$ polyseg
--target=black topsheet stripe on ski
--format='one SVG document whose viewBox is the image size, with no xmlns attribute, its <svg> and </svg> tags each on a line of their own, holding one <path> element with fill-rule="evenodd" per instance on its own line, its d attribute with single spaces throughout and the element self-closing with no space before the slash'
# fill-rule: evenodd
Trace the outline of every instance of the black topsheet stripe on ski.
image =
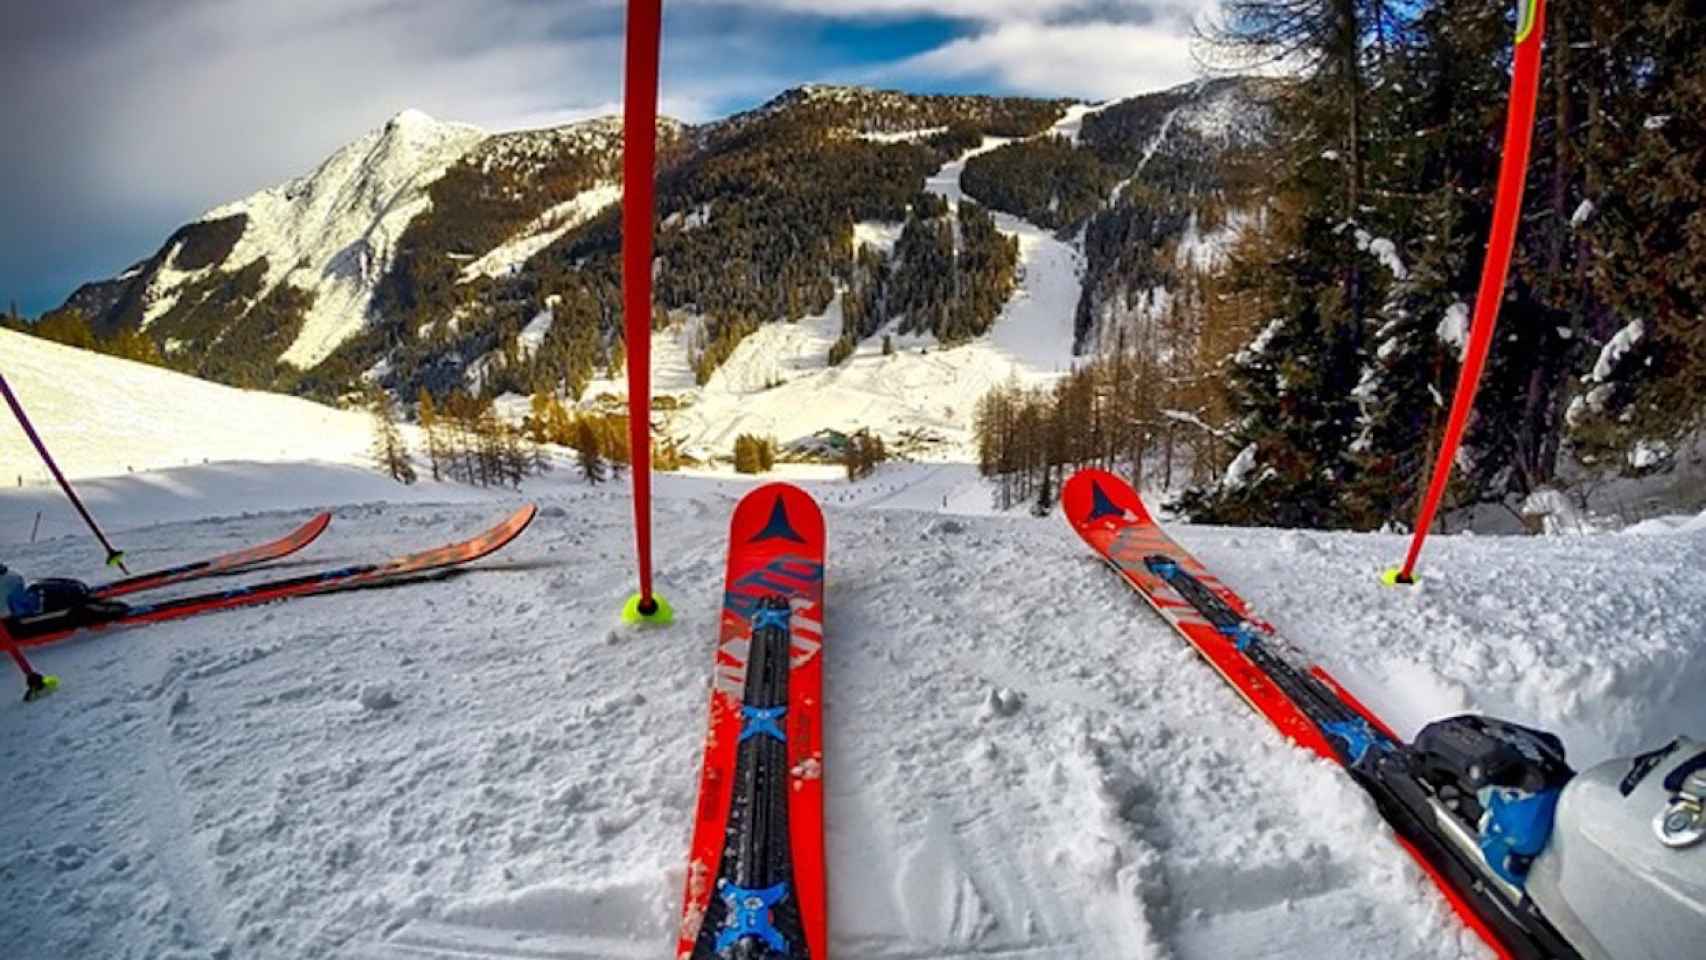
<svg viewBox="0 0 1706 960">
<path fill-rule="evenodd" d="M 1171 557 L 1158 553 L 1146 559 L 1146 565 L 1224 635 L 1237 639 L 1240 649 L 1335 746 L 1348 773 L 1371 795 L 1385 820 L 1476 907 L 1476 911 L 1518 960 L 1581 960 L 1580 955 L 1525 897 L 1518 904 L 1509 901 L 1456 844 L 1439 836 L 1437 798 L 1413 768 L 1411 748 L 1375 729 L 1363 716 L 1314 676 L 1296 667 L 1263 642 L 1263 633 Z"/>
<path fill-rule="evenodd" d="M 780 614 L 781 624 L 766 624 L 753 628 L 743 698 L 742 741 L 738 751 L 726 843 L 717 881 L 694 947 L 693 958 L 730 958 L 734 960 L 806 960 L 809 955 L 794 888 L 789 836 L 787 743 L 781 734 L 786 728 L 792 638 L 787 622 L 788 600 L 780 595 L 763 598 L 753 616 Z"/>
</svg>

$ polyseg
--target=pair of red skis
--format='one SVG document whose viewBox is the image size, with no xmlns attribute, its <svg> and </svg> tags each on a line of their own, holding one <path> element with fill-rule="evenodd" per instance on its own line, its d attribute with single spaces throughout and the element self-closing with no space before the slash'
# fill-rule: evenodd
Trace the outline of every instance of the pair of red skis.
<svg viewBox="0 0 1706 960">
<path fill-rule="evenodd" d="M 283 599 L 393 583 L 466 564 L 501 549 L 523 532 L 536 514 L 536 505 L 526 504 L 495 526 L 469 539 L 382 562 L 354 565 L 149 604 L 132 604 L 116 599 L 122 596 L 210 577 L 239 573 L 293 554 L 315 541 L 330 523 L 330 513 L 321 513 L 281 539 L 207 560 L 137 575 L 91 588 L 89 602 L 32 616 L 10 617 L 0 622 L 20 647 L 40 646 L 62 640 L 79 631 L 179 619 L 211 611 L 256 605 Z"/>
<path fill-rule="evenodd" d="M 821 512 L 808 494 L 787 484 L 768 484 L 745 495 L 733 514 L 708 729 L 677 951 L 678 958 L 822 958 L 827 956 L 823 808 L 822 658 L 825 537 Z M 1454 841 L 1437 798 L 1411 765 L 1409 747 L 1320 667 L 1303 663 L 1245 603 L 1163 532 L 1130 485 L 1107 471 L 1088 469 L 1076 473 L 1062 488 L 1061 505 L 1071 527 L 1258 712 L 1294 742 L 1342 766 L 1371 796 L 1403 846 L 1437 885 L 1460 917 L 1502 957 L 1523 960 L 1577 955 L 1547 923 L 1485 876 L 1472 847 Z"/>
</svg>

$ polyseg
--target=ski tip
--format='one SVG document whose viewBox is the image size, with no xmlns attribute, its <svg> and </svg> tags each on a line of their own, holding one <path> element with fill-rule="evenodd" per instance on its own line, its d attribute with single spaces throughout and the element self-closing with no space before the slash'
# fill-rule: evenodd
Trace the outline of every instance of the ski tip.
<svg viewBox="0 0 1706 960">
<path fill-rule="evenodd" d="M 750 490 L 741 498 L 730 518 L 730 543 L 740 548 L 770 551 L 823 552 L 825 538 L 822 512 L 815 500 L 803 489 L 788 483 L 771 482 Z"/>
<path fill-rule="evenodd" d="M 1084 468 L 1073 474 L 1061 487 L 1060 504 L 1068 523 L 1079 528 L 1100 522 L 1115 523 L 1152 523 L 1152 519 L 1141 498 L 1124 479 L 1110 472 L 1095 468 Z"/>
<path fill-rule="evenodd" d="M 654 593 L 652 597 L 652 609 L 648 612 L 642 609 L 644 599 L 637 592 L 627 600 L 621 612 L 622 623 L 634 625 L 667 625 L 673 621 L 673 611 L 666 599 Z"/>
<path fill-rule="evenodd" d="M 1404 574 L 1400 568 L 1392 568 L 1385 571 L 1381 577 L 1381 582 L 1387 586 L 1403 586 L 1414 585 L 1419 582 L 1415 576 Z"/>
</svg>

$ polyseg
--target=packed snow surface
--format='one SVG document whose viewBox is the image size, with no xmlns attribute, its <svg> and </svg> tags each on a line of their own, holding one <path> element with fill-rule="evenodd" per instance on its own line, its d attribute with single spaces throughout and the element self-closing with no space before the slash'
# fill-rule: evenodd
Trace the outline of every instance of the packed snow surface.
<svg viewBox="0 0 1706 960">
<path fill-rule="evenodd" d="M 505 552 L 445 581 L 297 601 L 73 640 L 35 652 L 38 667 L 64 677 L 62 690 L 36 705 L 0 697 L 0 763 L 9 778 L 0 816 L 0 926 L 18 958 L 633 958 L 665 956 L 674 935 L 697 785 L 729 512 L 742 483 L 660 475 L 656 511 L 659 589 L 677 608 L 673 625 L 639 632 L 616 626 L 616 611 L 633 587 L 630 503 L 621 489 L 580 487 L 561 471 L 523 491 L 544 506 L 535 525 Z M 1271 731 L 1055 518 L 985 516 L 988 497 L 936 495 L 976 482 L 966 467 L 889 466 L 862 483 L 811 482 L 827 513 L 826 807 L 831 953 L 847 958 L 1485 958 L 1348 779 Z M 1376 578 L 1404 549 L 1401 537 L 1179 527 L 1175 535 L 1406 736 L 1431 717 L 1479 709 L 1561 732 L 1578 766 L 1706 727 L 1706 588 L 1676 572 L 1706 566 L 1706 528 L 1697 522 L 1663 533 L 1547 538 L 1434 537 L 1413 590 L 1383 588 Z M 336 516 L 326 536 L 270 574 L 290 575 L 440 543 L 481 529 L 513 507 L 513 493 L 461 504 L 395 501 L 349 470 L 257 465 L 178 470 L 170 487 L 143 476 L 113 478 L 106 511 L 139 567 L 186 561 L 280 535 L 315 509 L 293 490 L 312 488 Z M 34 575 L 101 576 L 100 551 L 81 535 L 7 546 L 4 560 Z M 17 530 L 52 491 L 0 490 L 0 527 Z M 147 527 L 177 489 L 184 521 Z"/>
</svg>

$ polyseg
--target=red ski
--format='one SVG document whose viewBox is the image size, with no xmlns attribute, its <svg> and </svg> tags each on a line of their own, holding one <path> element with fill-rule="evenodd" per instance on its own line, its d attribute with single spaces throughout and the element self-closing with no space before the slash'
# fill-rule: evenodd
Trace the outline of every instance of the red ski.
<svg viewBox="0 0 1706 960">
<path fill-rule="evenodd" d="M 790 485 L 774 482 L 751 491 L 737 505 L 731 524 L 724 603 L 715 655 L 709 721 L 677 952 L 679 958 L 823 958 L 827 956 L 823 810 L 822 654 L 825 533 L 821 512 L 808 493 Z"/>
<path fill-rule="evenodd" d="M 1189 642 L 1246 702 L 1292 740 L 1331 760 L 1340 759 L 1317 726 L 1253 663 L 1238 650 L 1236 641 L 1223 633 L 1145 562 L 1153 555 L 1168 555 L 1244 620 L 1271 637 L 1274 632 L 1270 624 L 1250 616 L 1246 603 L 1209 573 L 1199 561 L 1177 545 L 1150 516 L 1140 496 L 1122 479 L 1103 470 L 1083 469 L 1074 474 L 1061 489 L 1061 506 L 1069 522 L 1082 538 L 1107 561 L 1170 626 Z"/>
<path fill-rule="evenodd" d="M 32 616 L 7 619 L 3 624 L 19 646 L 40 646 L 62 640 L 81 630 L 145 624 L 180 619 L 212 611 L 258 605 L 278 600 L 390 584 L 469 563 L 499 550 L 520 535 L 536 515 L 536 506 L 528 503 L 496 526 L 470 539 L 380 563 L 356 565 L 145 605 L 132 605 L 117 600 L 94 598 L 85 604 Z"/>
<path fill-rule="evenodd" d="M 330 512 L 322 512 L 283 538 L 206 560 L 136 575 L 92 587 L 93 596 L 110 598 L 188 581 L 233 573 L 298 552 L 316 540 L 327 528 L 331 519 Z"/>
<path fill-rule="evenodd" d="M 1159 528 L 1130 484 L 1105 470 L 1083 469 L 1068 480 L 1061 492 L 1062 509 L 1073 528 L 1210 664 L 1247 703 L 1293 741 L 1338 764 L 1369 793 L 1399 841 L 1440 889 L 1459 917 L 1502 957 L 1535 960 L 1578 956 L 1561 937 L 1521 896 L 1488 879 L 1472 838 L 1444 827 L 1455 819 L 1419 765 L 1414 751 L 1320 666 L 1302 663 L 1300 655 L 1279 639 L 1271 625 L 1250 616 L 1247 604 Z"/>
</svg>

